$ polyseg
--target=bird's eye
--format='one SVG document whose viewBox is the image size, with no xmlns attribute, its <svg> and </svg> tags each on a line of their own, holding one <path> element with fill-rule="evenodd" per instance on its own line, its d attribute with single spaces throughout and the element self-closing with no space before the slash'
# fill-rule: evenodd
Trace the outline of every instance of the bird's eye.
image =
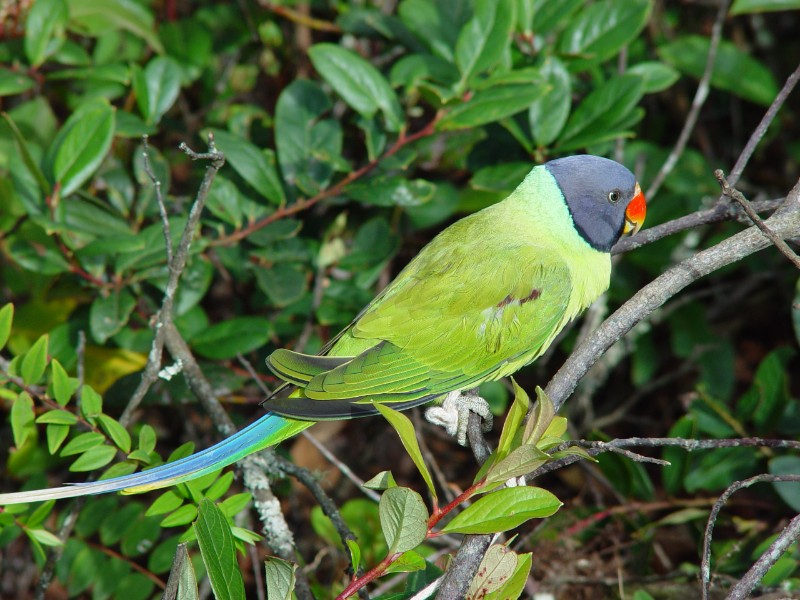
<svg viewBox="0 0 800 600">
<path fill-rule="evenodd" d="M 620 199 L 621 195 L 619 191 L 617 190 L 613 190 L 608 194 L 608 198 L 609 202 L 614 203 L 618 202 Z"/>
</svg>

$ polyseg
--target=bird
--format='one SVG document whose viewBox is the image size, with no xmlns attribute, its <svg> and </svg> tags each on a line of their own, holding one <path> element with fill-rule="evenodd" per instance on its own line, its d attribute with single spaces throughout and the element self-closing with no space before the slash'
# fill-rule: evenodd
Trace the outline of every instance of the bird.
<svg viewBox="0 0 800 600">
<path fill-rule="evenodd" d="M 441 405 L 430 408 L 425 416 L 463 438 L 466 409 L 488 417 L 486 403 L 472 392 L 481 383 L 509 376 L 542 355 L 562 329 L 608 289 L 611 275 L 611 248 L 622 236 L 638 233 L 646 216 L 646 200 L 635 177 L 623 164 L 594 155 L 573 155 L 537 164 L 506 199 L 454 222 L 435 237 L 407 265 L 317 356 L 278 348 L 266 360 L 267 366 L 292 392 L 266 400 L 267 414 L 214 446 L 177 461 L 126 476 L 47 489 L 0 494 L 0 506 L 112 492 L 137 493 L 175 485 L 218 470 L 250 454 L 286 440 L 320 420 L 355 418 L 377 414 L 377 403 L 401 410 L 436 401 Z"/>
</svg>

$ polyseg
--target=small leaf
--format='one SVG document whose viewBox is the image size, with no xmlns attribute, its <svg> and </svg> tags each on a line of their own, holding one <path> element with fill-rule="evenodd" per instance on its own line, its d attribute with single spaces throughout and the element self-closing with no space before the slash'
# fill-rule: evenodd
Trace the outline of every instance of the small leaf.
<svg viewBox="0 0 800 600">
<path fill-rule="evenodd" d="M 40 543 L 44 545 L 54 547 L 63 545 L 62 540 L 54 534 L 44 529 L 25 529 L 26 534 L 37 540 Z"/>
<path fill-rule="evenodd" d="M 10 334 L 14 313 L 14 304 L 9 303 L 0 308 L 0 350 L 2 350 L 7 342 Z"/>
<path fill-rule="evenodd" d="M 423 556 L 412 550 L 409 551 L 405 552 L 388 566 L 384 574 L 397 573 L 407 573 L 426 570 L 427 564 Z"/>
<path fill-rule="evenodd" d="M 424 461 L 416 436 L 414 427 L 409 418 L 399 412 L 392 409 L 384 404 L 374 403 L 375 407 L 384 417 L 397 432 L 400 437 L 401 442 L 422 476 L 434 498 L 436 497 L 436 493 L 432 478 Z"/>
<path fill-rule="evenodd" d="M 527 414 L 530 403 L 529 397 L 525 390 L 519 386 L 512 377 L 512 381 L 515 397 L 511 407 L 508 412 L 498 444 L 497 449 L 497 457 L 500 459 L 504 458 L 511 451 L 514 440 Z"/>
<path fill-rule="evenodd" d="M 156 437 L 154 429 L 150 425 L 144 424 L 139 432 L 139 436 L 138 449 L 148 454 L 155 449 Z"/>
<path fill-rule="evenodd" d="M 59 449 L 69 433 L 70 427 L 66 425 L 49 424 L 46 429 L 46 435 L 49 453 L 54 455 Z"/>
<path fill-rule="evenodd" d="M 0 97 L 7 96 L 16 95 L 33 88 L 35 84 L 34 80 L 21 73 L 5 68 L 0 68 Z"/>
<path fill-rule="evenodd" d="M 49 338 L 47 334 L 44 334 L 35 342 L 22 358 L 20 373 L 26 385 L 33 385 L 37 384 L 44 374 L 47 364 L 47 357 Z"/>
<path fill-rule="evenodd" d="M 356 541 L 352 539 L 347 539 L 345 540 L 350 556 L 351 564 L 356 571 L 361 563 L 362 552 L 360 547 Z"/>
<path fill-rule="evenodd" d="M 555 513 L 562 504 L 553 494 L 541 488 L 523 486 L 496 490 L 483 496 L 459 514 L 442 529 L 444 533 L 484 534 L 505 532 L 533 518 L 545 518 Z"/>
<path fill-rule="evenodd" d="M 234 478 L 234 471 L 228 471 L 218 478 L 205 492 L 205 497 L 213 501 L 218 499 L 224 495 L 228 490 L 233 482 Z"/>
<path fill-rule="evenodd" d="M 210 326 L 203 332 L 192 339 L 192 347 L 198 353 L 207 358 L 222 360 L 233 358 L 240 353 L 244 354 L 262 346 L 267 343 L 272 332 L 271 322 L 267 318 L 257 317 L 238 317 L 230 320 Z"/>
<path fill-rule="evenodd" d="M 502 588 L 510 579 L 516 570 L 518 558 L 514 552 L 502 544 L 494 544 L 488 548 L 468 589 L 467 598 L 481 598 Z"/>
<path fill-rule="evenodd" d="M 242 576 L 238 566 L 233 538 L 228 521 L 220 509 L 211 500 L 203 499 L 199 505 L 198 518 L 194 526 L 203 561 L 206 567 L 214 594 L 217 600 L 244 600 L 245 596 Z"/>
<path fill-rule="evenodd" d="M 80 406 L 81 412 L 86 418 L 93 418 L 102 414 L 102 398 L 90 385 L 86 385 L 82 388 L 81 395 L 81 402 Z"/>
<path fill-rule="evenodd" d="M 534 408 L 534 412 L 527 424 L 523 436 L 523 443 L 528 444 L 537 444 L 548 428 L 555 415 L 555 410 L 552 402 L 541 388 L 537 386 L 536 391 L 537 399 L 537 403 Z"/>
<path fill-rule="evenodd" d="M 541 95 L 548 89 L 543 83 L 537 81 L 536 83 L 499 85 L 477 91 L 465 102 L 450 109 L 439 123 L 438 128 L 442 130 L 449 130 L 474 127 L 501 120 L 516 114 L 526 109 Z"/>
<path fill-rule="evenodd" d="M 774 475 L 796 475 L 800 474 L 800 457 L 788 455 L 771 458 L 769 462 L 769 472 Z M 772 485 L 777 493 L 786 504 L 794 510 L 800 511 L 800 482 L 773 482 Z"/>
<path fill-rule="evenodd" d="M 296 581 L 296 577 L 295 573 L 297 565 L 276 557 L 268 557 L 265 562 L 265 573 L 267 597 L 271 600 L 291 600 Z"/>
<path fill-rule="evenodd" d="M 627 74 L 634 74 L 643 78 L 643 93 L 647 94 L 652 93 L 660 92 L 670 87 L 679 79 L 680 75 L 678 71 L 669 65 L 658 61 L 647 61 L 638 63 L 627 70 Z"/>
<path fill-rule="evenodd" d="M 382 494 L 379 507 L 381 526 L 388 545 L 390 554 L 405 552 L 415 548 L 425 540 L 427 532 L 427 523 L 429 515 L 421 496 L 416 492 L 408 488 L 395 487 L 387 490 Z"/>
<path fill-rule="evenodd" d="M 247 492 L 242 492 L 229 497 L 218 505 L 219 509 L 227 516 L 232 517 L 243 511 L 248 505 L 252 499 L 252 495 Z"/>
<path fill-rule="evenodd" d="M 97 432 L 85 432 L 73 438 L 64 448 L 61 452 L 61 456 L 65 457 L 81 453 L 104 443 L 105 437 L 101 434 Z"/>
<path fill-rule="evenodd" d="M 140 70 L 133 80 L 133 86 L 139 108 L 147 124 L 157 124 L 165 113 L 170 109 L 176 100 L 180 91 L 181 75 L 181 68 L 172 58 L 161 56 L 157 56 L 148 63 L 144 70 Z"/>
<path fill-rule="evenodd" d="M 131 452 L 131 437 L 127 430 L 117 421 L 108 415 L 100 414 L 98 418 L 102 429 L 106 432 L 115 445 L 121 450 L 126 453 Z"/>
<path fill-rule="evenodd" d="M 113 460 L 117 450 L 113 446 L 102 444 L 104 445 L 98 445 L 86 451 L 75 461 L 70 465 L 69 470 L 73 472 L 81 472 L 94 470 L 104 466 Z"/>
<path fill-rule="evenodd" d="M 163 53 L 164 49 L 155 30 L 153 13 L 143 5 L 133 0 L 104 0 L 100 2 L 93 0 L 67 0 L 72 28 L 88 35 L 100 36 L 110 31 L 125 30 L 144 40 L 156 53 Z"/>
<path fill-rule="evenodd" d="M 307 53 L 318 73 L 344 100 L 348 105 L 365 118 L 371 118 L 378 110 L 382 113 L 389 131 L 399 131 L 404 125 L 403 113 L 396 95 L 384 76 L 368 62 L 352 51 L 330 43 L 321 43 L 311 47 Z"/>
<path fill-rule="evenodd" d="M 106 342 L 108 338 L 117 333 L 126 325 L 131 314 L 136 305 L 136 298 L 126 289 L 114 291 L 107 296 L 98 296 L 91 305 L 89 317 L 89 325 L 93 337 L 98 343 L 102 344 Z"/>
<path fill-rule="evenodd" d="M 473 77 L 489 70 L 501 59 L 511 40 L 511 34 L 515 19 L 515 4 L 506 0 L 476 0 L 473 17 L 460 30 L 455 49 L 455 63 L 461 73 L 462 86 L 473 79 Z"/>
<path fill-rule="evenodd" d="M 27 392 L 21 392 L 13 402 L 10 413 L 10 419 L 15 448 L 21 448 L 30 435 L 34 432 L 34 421 L 33 400 Z"/>
<path fill-rule="evenodd" d="M 730 14 L 733 15 L 774 11 L 782 11 L 800 9 L 800 0 L 734 0 L 733 4 L 730 10 Z"/>
<path fill-rule="evenodd" d="M 78 421 L 77 416 L 69 411 L 56 409 L 45 412 L 36 419 L 36 423 L 56 424 L 67 425 L 75 425 Z"/>
<path fill-rule="evenodd" d="M 146 511 L 145 516 L 156 516 L 174 511 L 180 507 L 184 501 L 176 492 L 170 489 L 159 496 L 150 506 Z"/>
<path fill-rule="evenodd" d="M 162 527 L 173 527 L 184 526 L 190 523 L 196 519 L 198 514 L 197 508 L 192 504 L 185 504 L 161 520 L 159 524 Z"/>
<path fill-rule="evenodd" d="M 273 154 L 268 151 L 263 151 L 247 140 L 224 130 L 214 129 L 213 132 L 217 146 L 225 155 L 228 162 L 238 174 L 260 194 L 274 204 L 283 204 L 287 200 L 277 172 Z"/>
<path fill-rule="evenodd" d="M 79 379 L 69 377 L 66 371 L 57 359 L 51 360 L 51 373 L 53 388 L 53 393 L 57 403 L 63 407 L 67 405 L 72 396 L 80 385 Z"/>
<path fill-rule="evenodd" d="M 362 484 L 362 487 L 375 490 L 382 491 L 397 486 L 397 484 L 391 472 L 392 471 L 382 471 L 369 480 Z"/>
<path fill-rule="evenodd" d="M 526 475 L 550 460 L 550 456 L 532 444 L 525 444 L 515 449 L 506 457 L 492 465 L 487 474 L 486 480 L 487 484 L 504 482 L 509 479 Z"/>
<path fill-rule="evenodd" d="M 533 101 L 529 108 L 528 119 L 532 135 L 537 145 L 547 146 L 554 142 L 563 129 L 571 110 L 571 79 L 569 73 L 563 63 L 553 56 L 547 58 L 541 69 L 541 73 L 548 87 L 547 91 Z"/>
</svg>

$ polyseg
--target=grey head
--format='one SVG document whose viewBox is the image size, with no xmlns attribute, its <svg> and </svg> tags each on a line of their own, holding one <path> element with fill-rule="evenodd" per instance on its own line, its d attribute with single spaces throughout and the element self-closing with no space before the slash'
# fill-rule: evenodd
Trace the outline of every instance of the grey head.
<svg viewBox="0 0 800 600">
<path fill-rule="evenodd" d="M 646 208 L 645 200 L 633 174 L 624 166 L 612 160 L 592 155 L 577 155 L 549 161 L 544 166 L 555 179 L 563 195 L 577 231 L 590 246 L 601 252 L 608 252 L 623 234 L 638 231 L 644 219 Z"/>
</svg>

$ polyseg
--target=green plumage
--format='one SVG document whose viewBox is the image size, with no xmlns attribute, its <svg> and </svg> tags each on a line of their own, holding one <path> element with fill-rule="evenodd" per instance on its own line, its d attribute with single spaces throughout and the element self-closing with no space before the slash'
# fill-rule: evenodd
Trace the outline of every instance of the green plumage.
<svg viewBox="0 0 800 600">
<path fill-rule="evenodd" d="M 610 254 L 593 249 L 576 231 L 558 185 L 547 170 L 538 166 L 508 199 L 455 223 L 430 242 L 329 347 L 326 356 L 309 356 L 279 349 L 266 360 L 275 375 L 300 387 L 289 398 L 267 403 L 269 409 L 284 415 L 314 419 L 331 418 L 332 401 L 337 406 L 332 412 L 339 418 L 343 404 L 369 405 L 373 402 L 416 404 L 511 374 L 543 353 L 562 328 L 609 287 Z M 361 409 L 359 415 L 373 412 Z"/>
</svg>

